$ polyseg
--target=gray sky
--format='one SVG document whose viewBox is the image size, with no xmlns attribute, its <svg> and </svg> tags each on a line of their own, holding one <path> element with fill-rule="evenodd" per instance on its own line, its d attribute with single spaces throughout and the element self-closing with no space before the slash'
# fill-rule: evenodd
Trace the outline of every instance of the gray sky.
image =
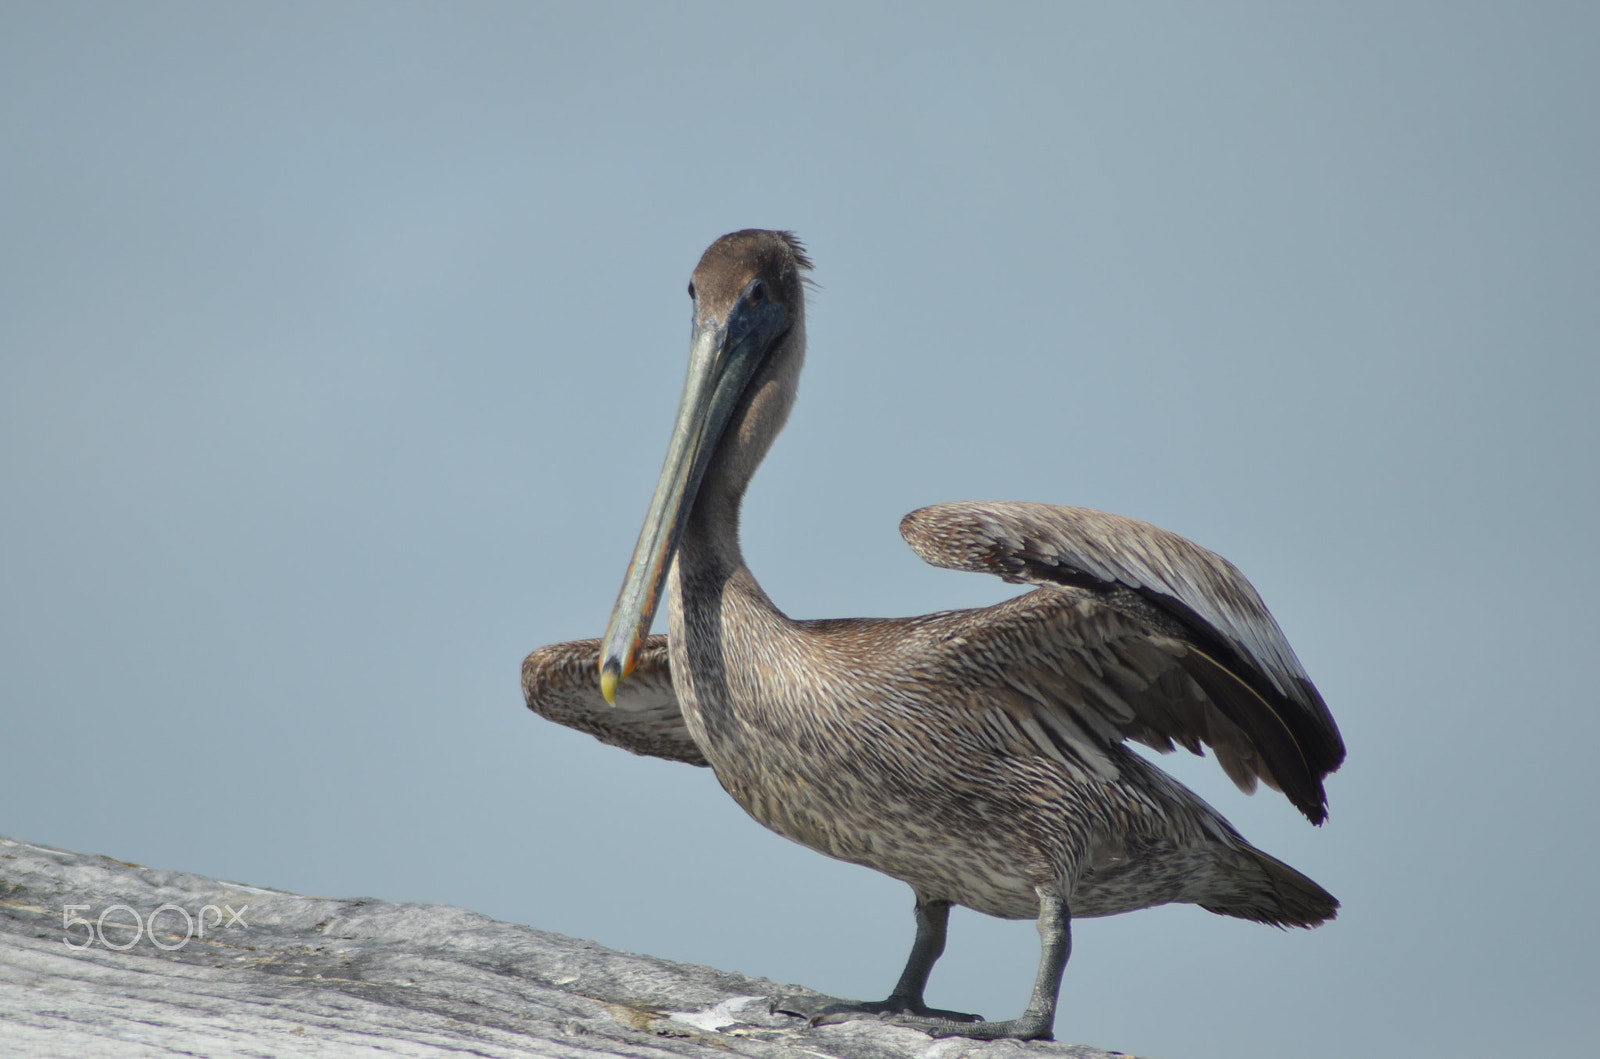
<svg viewBox="0 0 1600 1059">
<path fill-rule="evenodd" d="M 943 499 L 1022 499 L 1099 507 L 1163 524 L 1225 554 L 1255 581 L 1330 703 L 1351 747 L 1320 830 L 1271 792 L 1242 797 L 1209 761 L 1162 759 L 1257 842 L 1342 898 L 1340 920 L 1316 932 L 1280 932 L 1178 906 L 1079 924 L 1058 1023 L 1060 1037 L 1170 1059 L 1594 1049 L 1597 1013 L 1595 691 L 1600 212 L 1600 15 L 1587 4 L 873 6 L 0 4 L 0 830 L 15 837 L 304 892 L 444 902 L 622 947 L 872 998 L 887 993 L 911 941 L 910 894 L 900 883 L 795 847 L 747 820 L 705 771 L 635 758 L 534 718 L 520 705 L 518 662 L 535 645 L 601 633 L 658 470 L 688 350 L 687 273 L 713 237 L 747 225 L 795 228 L 817 259 L 807 374 L 793 421 L 755 482 L 745 516 L 746 556 L 774 599 L 795 617 L 912 613 L 1003 599 L 1002 583 L 923 567 L 896 536 L 902 513 Z M 1020 1011 L 1037 957 L 1033 927 L 959 912 L 929 1001 L 1006 1018 Z"/>
</svg>

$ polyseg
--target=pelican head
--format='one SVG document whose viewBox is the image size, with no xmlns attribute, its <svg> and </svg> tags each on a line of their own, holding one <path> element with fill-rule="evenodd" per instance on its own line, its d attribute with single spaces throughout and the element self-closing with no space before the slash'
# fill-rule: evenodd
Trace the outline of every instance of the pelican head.
<svg viewBox="0 0 1600 1059">
<path fill-rule="evenodd" d="M 804 304 L 802 271 L 811 267 L 800 242 L 789 232 L 745 230 L 719 237 L 704 253 L 688 286 L 694 309 L 687 376 L 664 465 L 603 642 L 599 667 L 601 691 L 613 702 L 617 683 L 631 673 L 636 650 L 648 632 L 681 537 L 698 502 L 706 513 L 736 521 L 739 498 L 791 407 L 804 351 Z"/>
</svg>

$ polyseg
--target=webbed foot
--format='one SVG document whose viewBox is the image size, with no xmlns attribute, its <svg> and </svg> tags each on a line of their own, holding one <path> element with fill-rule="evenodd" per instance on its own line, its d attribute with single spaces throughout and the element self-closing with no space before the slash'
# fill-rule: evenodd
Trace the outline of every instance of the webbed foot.
<svg viewBox="0 0 1600 1059">
<path fill-rule="evenodd" d="M 944 1012 L 929 1012 L 929 1017 L 912 1014 L 885 1015 L 883 1020 L 895 1025 L 918 1030 L 936 1038 L 961 1037 L 983 1040 L 1013 1039 L 1026 1040 L 1052 1040 L 1053 1019 L 1051 1015 L 1026 1014 L 1016 1019 L 994 1022 L 988 1022 L 968 1016 L 958 1019 L 947 1019 Z"/>
<path fill-rule="evenodd" d="M 811 1026 L 830 1025 L 861 1019 L 875 1019 L 922 1028 L 924 1024 L 970 1025 L 984 1022 L 979 1015 L 930 1008 L 916 1000 L 893 996 L 883 1001 L 856 1002 L 818 995 L 814 996 L 784 996 L 773 999 L 771 1011 L 805 1018 Z M 900 1023 L 902 1018 L 912 1021 Z"/>
</svg>

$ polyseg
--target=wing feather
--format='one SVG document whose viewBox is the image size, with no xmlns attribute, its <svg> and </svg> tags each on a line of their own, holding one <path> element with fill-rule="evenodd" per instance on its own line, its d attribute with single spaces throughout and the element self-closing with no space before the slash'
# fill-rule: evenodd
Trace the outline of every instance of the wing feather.
<svg viewBox="0 0 1600 1059">
<path fill-rule="evenodd" d="M 709 763 L 690 735 L 673 688 L 665 635 L 649 636 L 637 653 L 634 672 L 618 686 L 615 705 L 607 704 L 598 687 L 599 639 L 589 639 L 548 645 L 532 652 L 523 663 L 523 692 L 529 709 L 554 722 L 588 733 L 603 742 L 642 754 L 709 768 Z"/>
<path fill-rule="evenodd" d="M 1225 773 L 1247 792 L 1259 779 L 1280 790 L 1315 823 L 1327 816 L 1322 781 L 1344 758 L 1344 746 L 1332 716 L 1254 588 L 1231 563 L 1200 546 L 1151 524 L 1087 509 L 1036 504 L 967 502 L 923 507 L 902 520 L 901 534 L 922 558 L 935 566 L 996 574 L 1006 580 L 1054 589 L 1030 604 L 1024 596 L 1003 620 L 1006 603 L 985 613 L 988 629 L 968 635 L 1026 639 L 1003 646 L 1003 654 L 1027 670 L 1024 679 L 1038 686 L 1053 708 L 1075 713 L 1079 728 L 1110 741 L 1131 738 L 1164 752 L 1179 745 L 1198 753 L 1202 744 L 1212 746 Z"/>
</svg>

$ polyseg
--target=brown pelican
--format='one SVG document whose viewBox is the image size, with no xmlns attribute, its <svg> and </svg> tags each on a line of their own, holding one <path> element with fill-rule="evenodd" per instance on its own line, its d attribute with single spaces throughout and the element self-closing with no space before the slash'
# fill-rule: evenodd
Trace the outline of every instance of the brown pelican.
<svg viewBox="0 0 1600 1059">
<path fill-rule="evenodd" d="M 1018 503 L 950 503 L 914 511 L 900 525 L 908 544 L 934 566 L 988 572 L 1035 589 L 997 606 L 900 619 L 791 620 L 770 601 L 742 560 L 738 518 L 746 486 L 790 412 L 805 351 L 803 245 L 790 233 L 746 229 L 720 238 L 704 252 L 688 288 L 694 304 L 689 372 L 663 470 L 605 638 L 541 647 L 524 662 L 524 690 L 531 710 L 636 752 L 710 766 L 732 797 L 762 825 L 827 855 L 874 868 L 910 884 L 915 894 L 916 941 L 899 982 L 884 1002 L 782 1001 L 778 1008 L 825 1022 L 877 1016 L 940 1036 L 1048 1038 L 1075 916 L 1103 916 L 1175 901 L 1277 926 L 1314 926 L 1333 917 L 1339 904 L 1312 880 L 1248 844 L 1218 812 L 1125 745 L 1129 738 L 1161 751 L 1210 745 L 1226 774 L 1248 793 L 1259 780 L 1280 791 L 1315 824 L 1326 818 L 1323 778 L 1340 764 L 1345 750 L 1332 717 L 1253 587 L 1223 558 L 1152 524 L 1085 509 Z M 943 946 L 952 903 L 1004 918 L 1036 918 L 1043 945 L 1037 978 L 1023 1015 L 1002 1023 L 925 1007 L 924 987 Z M 671 586 L 668 635 L 646 636 L 664 584 Z"/>
</svg>

